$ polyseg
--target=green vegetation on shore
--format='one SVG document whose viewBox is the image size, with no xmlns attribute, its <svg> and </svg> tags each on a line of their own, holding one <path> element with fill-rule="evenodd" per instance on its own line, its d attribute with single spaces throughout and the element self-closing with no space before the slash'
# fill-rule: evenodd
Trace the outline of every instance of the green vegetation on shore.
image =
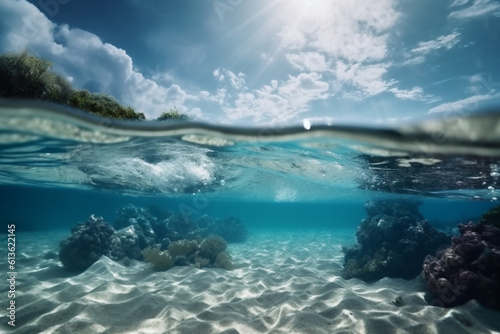
<svg viewBox="0 0 500 334">
<path fill-rule="evenodd" d="M 183 114 L 182 114 L 174 107 L 175 108 L 171 108 L 168 112 L 164 112 L 156 119 L 159 121 L 184 121 L 188 119 L 187 115 Z"/>
<path fill-rule="evenodd" d="M 145 120 L 144 114 L 135 112 L 133 108 L 122 106 L 113 97 L 100 93 L 92 93 L 87 90 L 81 90 L 73 89 L 69 81 L 62 76 L 52 71 L 52 64 L 47 60 L 39 58 L 24 51 L 20 53 L 6 53 L 0 54 L 0 98 L 22 98 L 42 100 L 66 105 L 101 116 L 120 119 L 126 119 Z M 180 113 L 177 109 L 173 108 L 161 115 L 157 120 L 164 121 L 187 120 L 187 116 Z"/>
</svg>

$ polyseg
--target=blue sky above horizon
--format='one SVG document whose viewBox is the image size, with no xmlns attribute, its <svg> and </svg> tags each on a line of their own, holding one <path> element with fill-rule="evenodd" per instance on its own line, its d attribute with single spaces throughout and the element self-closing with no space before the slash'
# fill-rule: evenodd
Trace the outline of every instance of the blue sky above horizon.
<svg viewBox="0 0 500 334">
<path fill-rule="evenodd" d="M 431 114 L 439 115 L 462 114 L 500 105 L 500 2 L 496 0 L 444 0 L 439 2 L 427 0 L 251 0 L 182 0 L 160 1 L 118 0 L 101 1 L 93 0 L 0 0 L 0 52 L 18 52 L 25 49 L 52 62 L 55 70 L 68 78 L 74 87 L 107 93 L 151 119 L 174 106 L 194 119 L 220 124 L 263 125 L 296 124 L 306 118 L 319 122 L 362 122 L 382 123 L 406 120 Z"/>
</svg>

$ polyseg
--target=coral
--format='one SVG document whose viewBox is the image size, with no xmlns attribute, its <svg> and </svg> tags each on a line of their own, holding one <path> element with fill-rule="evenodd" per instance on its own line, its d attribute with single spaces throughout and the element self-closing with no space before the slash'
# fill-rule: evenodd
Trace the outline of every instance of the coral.
<svg viewBox="0 0 500 334">
<path fill-rule="evenodd" d="M 420 201 L 408 200 L 375 200 L 373 201 L 368 201 L 365 205 L 365 210 L 369 218 L 370 217 L 374 217 L 381 214 L 388 216 L 413 217 L 418 220 L 422 220 L 423 216 L 418 209 L 421 203 Z"/>
<path fill-rule="evenodd" d="M 181 240 L 170 243 L 168 247 L 168 251 L 172 257 L 172 258 L 176 259 L 178 256 L 182 256 L 188 258 L 195 253 L 198 249 L 198 242 L 194 240 L 190 240 L 184 239 L 185 240 Z"/>
<path fill-rule="evenodd" d="M 358 244 L 351 248 L 342 248 L 345 255 L 343 276 L 348 279 L 355 277 L 367 281 L 374 281 L 386 277 L 394 277 L 408 279 L 416 277 L 421 271 L 421 264 L 427 254 L 433 253 L 441 246 L 449 243 L 449 237 L 445 234 L 436 230 L 426 221 L 418 210 L 419 202 L 399 200 L 400 201 L 378 200 L 366 202 L 365 209 L 368 215 L 368 219 L 363 219 L 356 233 Z"/>
<path fill-rule="evenodd" d="M 200 252 L 196 252 L 192 258 L 192 260 L 191 260 L 193 264 L 196 268 L 201 268 L 210 267 L 211 265 L 210 260 L 206 258 L 201 257 L 199 253 Z"/>
<path fill-rule="evenodd" d="M 170 211 L 163 207 L 159 205 L 152 204 L 147 207 L 147 211 L 154 217 L 155 217 L 161 222 L 171 216 L 172 214 Z"/>
<path fill-rule="evenodd" d="M 436 298 L 431 302 L 438 305 L 448 307 L 460 305 L 474 298 L 487 307 L 500 310 L 500 229 L 491 224 L 486 219 L 486 223 L 473 224 L 472 222 L 458 225 L 461 236 L 452 238 L 451 246 L 439 252 L 434 256 L 426 256 L 423 266 L 423 276 L 431 295 Z"/>
<path fill-rule="evenodd" d="M 116 261 L 118 261 L 126 257 L 134 259 L 141 259 L 141 251 L 139 245 L 139 238 L 136 233 L 133 225 L 117 231 L 110 225 L 102 220 L 103 218 L 92 215 L 84 224 L 80 223 L 71 229 L 72 235 L 60 243 L 60 248 L 59 257 L 61 261 L 66 268 L 78 270 L 84 270 L 98 260 L 100 256 L 105 255 Z"/>
<path fill-rule="evenodd" d="M 144 257 L 145 261 L 151 263 L 154 269 L 160 271 L 164 271 L 170 269 L 173 265 L 173 261 L 171 256 L 168 251 L 162 251 L 158 248 L 147 247 L 141 252 Z"/>
<path fill-rule="evenodd" d="M 222 238 L 218 236 L 211 236 L 202 240 L 199 246 L 199 252 L 200 256 L 209 260 L 212 264 L 215 263 L 218 254 L 226 250 L 227 246 L 226 241 Z"/>
<path fill-rule="evenodd" d="M 193 221 L 185 219 L 182 215 L 178 214 L 174 214 L 168 218 L 163 221 L 163 226 L 164 224 L 166 230 L 165 237 L 172 241 L 176 241 L 184 239 L 193 239 L 198 236 L 202 235 L 198 228 Z"/>
<path fill-rule="evenodd" d="M 488 211 L 484 213 L 479 222 L 481 224 L 491 225 L 497 228 L 500 228 L 500 205 L 497 206 L 492 208 Z"/>
<path fill-rule="evenodd" d="M 85 269 L 95 262 L 100 256 L 105 255 L 115 261 L 135 259 L 139 260 L 143 258 L 158 270 L 166 270 L 175 265 L 193 265 L 199 268 L 218 266 L 225 268 L 231 268 L 231 259 L 226 253 L 222 254 L 227 247 L 226 241 L 220 236 L 211 235 L 202 240 L 202 235 L 206 235 L 219 221 L 206 216 L 201 217 L 199 226 L 193 221 L 187 221 L 179 215 L 172 214 L 154 207 L 152 211 L 166 218 L 162 221 L 151 214 L 147 210 L 128 205 L 118 210 L 118 218 L 115 225 L 119 230 L 117 231 L 100 217 L 91 216 L 85 224 L 80 223 L 72 229 L 72 235 L 67 239 L 61 242 L 61 249 L 59 256 L 65 267 L 72 269 Z M 240 221 L 234 218 L 227 219 L 226 225 L 244 229 Z"/>
<path fill-rule="evenodd" d="M 109 257 L 114 260 L 118 261 L 125 257 L 133 259 L 141 259 L 141 250 L 139 244 L 139 238 L 135 231 L 135 227 L 132 225 L 119 230 L 114 233 L 111 239 L 111 245 L 109 251 Z"/>
<path fill-rule="evenodd" d="M 187 265 L 191 264 L 198 268 L 210 267 L 214 266 L 229 270 L 232 268 L 232 264 L 231 259 L 225 251 L 227 244 L 224 239 L 218 236 L 211 236 L 201 240 L 189 240 L 185 239 L 172 242 L 168 247 L 168 251 L 174 260 L 174 265 Z"/>
<path fill-rule="evenodd" d="M 345 261 L 343 275 L 346 278 L 351 278 L 355 277 L 360 278 L 366 281 L 374 281 L 381 278 L 381 272 L 384 272 L 387 265 L 387 261 L 384 261 L 383 251 L 378 251 L 372 254 L 366 255 L 361 258 L 358 255 L 361 251 L 359 247 L 354 247 L 350 249 L 343 249 L 345 256 Z"/>
<path fill-rule="evenodd" d="M 162 251 L 158 248 L 147 247 L 142 253 L 146 261 L 152 263 L 156 270 L 166 270 L 175 265 L 180 266 L 192 265 L 198 268 L 213 267 L 214 266 L 229 270 L 232 268 L 232 262 L 230 257 L 225 251 L 227 244 L 221 237 L 215 236 L 211 236 L 201 240 L 189 240 L 185 239 L 172 242 L 168 247 L 168 251 L 166 250 Z"/>
<path fill-rule="evenodd" d="M 219 253 L 216 258 L 215 265 L 217 267 L 228 270 L 231 270 L 233 267 L 232 261 L 230 256 L 225 251 Z"/>
<path fill-rule="evenodd" d="M 248 232 L 239 218 L 231 217 L 222 220 L 210 217 L 206 215 L 195 217 L 186 217 L 180 214 L 175 214 L 156 206 L 151 206 L 147 209 L 139 208 L 130 204 L 118 210 L 118 218 L 115 224 L 115 228 L 120 229 L 128 226 L 133 225 L 139 238 L 139 245 L 141 249 L 151 245 L 160 244 L 162 249 L 167 249 L 169 244 L 173 242 L 186 239 L 193 240 L 213 235 L 220 236 L 229 242 L 242 242 L 246 240 Z"/>
<path fill-rule="evenodd" d="M 72 235 L 60 243 L 60 247 L 59 258 L 66 268 L 74 270 L 83 270 L 89 267 L 103 255 L 108 255 L 109 250 L 112 242 L 112 237 L 115 231 L 111 225 L 103 221 L 103 217 L 98 217 L 91 215 L 89 219 L 84 223 L 79 223 L 71 229 Z"/>
<path fill-rule="evenodd" d="M 157 219 L 146 210 L 142 208 L 138 208 L 130 204 L 119 209 L 117 213 L 118 217 L 114 224 L 115 228 L 119 229 L 130 226 L 134 226 L 135 232 L 139 239 L 139 246 L 142 250 L 148 246 L 153 246 L 158 238 L 152 226 L 156 225 L 158 224 Z"/>
<path fill-rule="evenodd" d="M 218 255 L 228 247 L 226 241 L 219 236 L 211 235 L 202 240 L 203 236 L 210 235 L 210 231 L 216 230 L 223 234 L 232 235 L 233 240 L 242 240 L 242 236 L 246 234 L 246 230 L 241 221 L 235 218 L 229 218 L 223 221 L 205 216 L 196 219 L 189 220 L 177 214 L 173 214 L 158 207 L 152 207 L 148 210 L 129 205 L 118 210 L 118 218 L 115 223 L 117 231 L 100 217 L 91 216 L 85 224 L 80 223 L 72 229 L 72 235 L 67 239 L 62 241 L 59 257 L 64 266 L 71 269 L 82 270 L 86 269 L 103 255 L 107 256 L 116 261 L 123 259 L 139 259 L 144 258 L 147 262 L 151 262 L 156 270 L 166 270 L 174 265 L 187 265 L 192 264 L 199 268 L 217 266 L 227 268 L 231 267 L 230 257 L 226 254 Z"/>
<path fill-rule="evenodd" d="M 184 256 L 178 255 L 180 256 L 175 257 L 173 266 L 190 266 L 191 264 L 190 259 Z"/>
</svg>

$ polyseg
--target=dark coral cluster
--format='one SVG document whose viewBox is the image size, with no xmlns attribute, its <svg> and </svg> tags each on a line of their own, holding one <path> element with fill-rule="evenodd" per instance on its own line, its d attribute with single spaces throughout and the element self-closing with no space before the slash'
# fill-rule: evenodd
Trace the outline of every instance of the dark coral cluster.
<svg viewBox="0 0 500 334">
<path fill-rule="evenodd" d="M 107 256 L 116 261 L 123 259 L 151 259 L 150 263 L 160 263 L 157 267 L 166 268 L 175 265 L 193 265 L 200 268 L 215 266 L 228 269 L 232 266 L 229 255 L 225 251 L 227 242 L 241 242 L 246 239 L 248 232 L 240 220 L 233 217 L 224 220 L 216 219 L 206 216 L 185 218 L 181 215 L 155 209 L 148 210 L 129 205 L 118 210 L 118 217 L 114 227 L 93 215 L 84 223 L 80 223 L 71 229 L 72 235 L 61 242 L 59 257 L 65 267 L 75 270 L 85 270 L 103 255 Z"/>
<path fill-rule="evenodd" d="M 438 252 L 436 256 L 426 256 L 423 267 L 423 275 L 430 293 L 434 297 L 433 304 L 448 307 L 460 305 L 474 298 L 487 307 L 494 308 L 500 310 L 500 231 L 498 227 L 499 219 L 492 224 L 488 224 L 491 213 L 478 224 L 471 223 L 458 225 L 460 236 L 452 238 L 451 246 Z"/>
<path fill-rule="evenodd" d="M 136 207 L 132 205 L 128 205 L 118 210 L 118 218 L 115 224 L 116 229 L 131 225 L 135 227 L 140 241 L 141 248 L 157 244 L 161 244 L 161 249 L 166 249 L 171 242 L 186 239 L 190 240 L 200 237 L 206 237 L 212 235 L 216 235 L 220 236 L 230 243 L 235 242 L 242 242 L 246 240 L 248 232 L 241 220 L 234 217 L 230 217 L 226 219 L 219 219 L 210 217 L 206 215 L 200 216 L 185 216 L 167 211 L 162 211 L 157 208 L 144 209 Z"/>
<path fill-rule="evenodd" d="M 60 243 L 60 247 L 59 258 L 65 267 L 76 270 L 85 269 L 91 265 L 103 255 L 109 255 L 112 237 L 115 232 L 111 225 L 103 221 L 102 217 L 97 217 L 93 215 L 84 223 L 79 223 L 71 229 L 72 235 Z"/>
<path fill-rule="evenodd" d="M 107 256 L 114 260 L 119 260 L 126 257 L 131 258 L 139 258 L 141 254 L 137 235 L 133 226 L 129 226 L 117 231 L 108 223 L 104 221 L 102 217 L 91 215 L 85 223 L 79 223 L 71 229 L 72 235 L 60 243 L 60 247 L 59 258 L 65 267 L 74 270 L 82 270 L 87 268 L 100 258 L 103 255 Z"/>
<path fill-rule="evenodd" d="M 351 248 L 344 247 L 345 261 L 343 274 L 345 278 L 359 278 L 365 281 L 374 281 L 386 277 L 391 277 L 409 279 L 416 277 L 421 271 L 422 262 L 427 254 L 433 253 L 441 246 L 449 244 L 449 237 L 444 233 L 437 231 L 426 221 L 418 210 L 419 202 L 403 200 L 396 201 L 392 200 L 377 200 L 367 202 L 364 208 L 369 218 L 363 219 L 356 233 L 358 244 Z"/>
<path fill-rule="evenodd" d="M 153 227 L 160 223 L 157 218 L 149 213 L 149 211 L 143 208 L 136 207 L 130 204 L 119 209 L 117 213 L 118 217 L 114 225 L 118 230 L 129 226 L 133 227 L 139 243 L 139 247 L 142 249 L 155 244 L 158 238 Z"/>
</svg>

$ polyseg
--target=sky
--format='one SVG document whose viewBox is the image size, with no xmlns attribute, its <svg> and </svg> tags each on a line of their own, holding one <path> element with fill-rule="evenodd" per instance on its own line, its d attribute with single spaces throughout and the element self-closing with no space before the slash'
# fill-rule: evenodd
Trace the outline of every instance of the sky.
<svg viewBox="0 0 500 334">
<path fill-rule="evenodd" d="M 53 70 L 68 78 L 75 88 L 106 93 L 152 119 L 174 107 L 195 120 L 225 125 L 250 126 L 300 124 L 305 119 L 319 123 L 347 123 L 358 122 L 384 124 L 426 117 L 444 117 L 468 114 L 500 105 L 500 0 L 171 0 L 167 1 L 145 0 L 0 0 L 0 52 L 19 52 L 24 50 L 53 62 Z"/>
</svg>

